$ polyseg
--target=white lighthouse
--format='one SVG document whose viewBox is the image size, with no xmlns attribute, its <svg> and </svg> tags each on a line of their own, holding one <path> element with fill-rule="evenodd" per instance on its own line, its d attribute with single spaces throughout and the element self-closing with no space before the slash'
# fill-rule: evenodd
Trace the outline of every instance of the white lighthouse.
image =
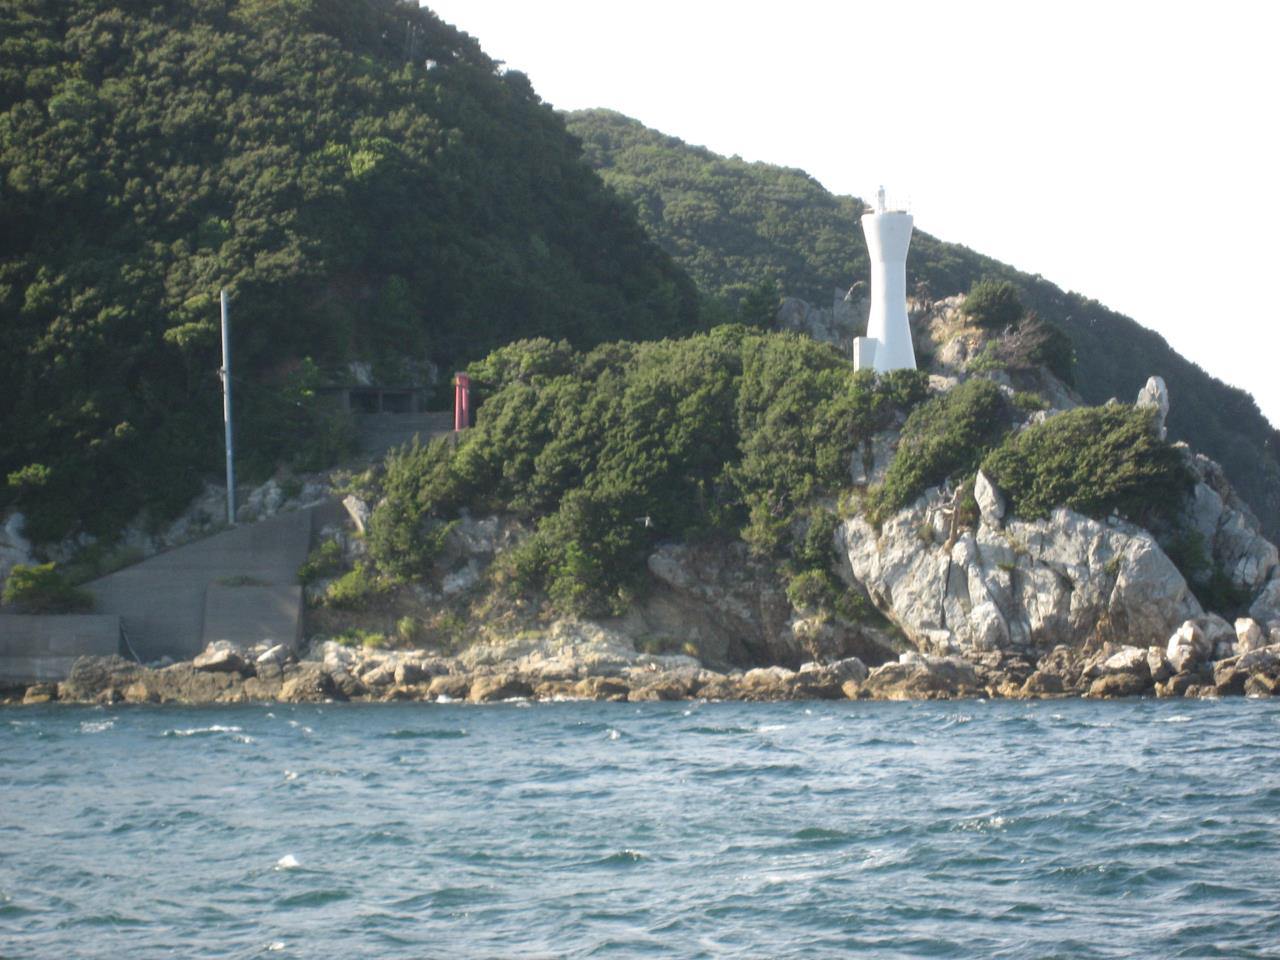
<svg viewBox="0 0 1280 960">
<path fill-rule="evenodd" d="M 854 340 L 854 369 L 872 369 L 879 373 L 900 369 L 916 369 L 906 307 L 905 265 L 913 226 L 912 216 L 904 211 L 886 211 L 884 188 L 878 190 L 876 210 L 861 217 L 871 265 L 871 304 L 866 336 Z"/>
</svg>

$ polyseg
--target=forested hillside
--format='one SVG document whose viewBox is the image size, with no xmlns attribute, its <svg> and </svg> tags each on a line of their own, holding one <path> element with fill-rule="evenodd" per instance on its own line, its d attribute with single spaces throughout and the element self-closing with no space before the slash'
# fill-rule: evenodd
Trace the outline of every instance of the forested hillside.
<svg viewBox="0 0 1280 960">
<path fill-rule="evenodd" d="M 408 0 L 175 0 L 169 3 L 42 0 L 0 2 L 0 486 L 0 509 L 16 501 L 28 515 L 28 533 L 42 540 L 81 530 L 110 530 L 146 503 L 162 509 L 183 503 L 220 460 L 218 289 L 232 290 L 235 365 L 243 379 L 241 444 L 247 463 L 323 459 L 328 441 L 311 390 L 325 374 L 352 359 L 377 361 L 388 378 L 406 361 L 433 362 L 447 370 L 518 336 L 548 335 L 586 346 L 607 339 L 655 337 L 691 329 L 698 309 L 695 288 L 582 160 L 576 143 L 519 72 L 504 72 L 474 41 Z"/>
<path fill-rule="evenodd" d="M 605 109 L 568 114 L 568 129 L 583 141 L 585 153 L 611 187 L 634 205 L 650 234 L 684 267 L 708 295 L 724 299 L 726 310 L 759 291 L 761 281 L 776 281 L 777 293 L 827 305 L 833 290 L 867 278 L 866 248 L 858 218 L 865 208 L 857 198 L 834 196 L 802 171 L 726 158 L 647 128 L 639 122 Z M 1069 333 L 1076 351 L 1075 385 L 1088 403 L 1100 403 L 1112 397 L 1131 400 L 1150 374 L 1161 375 L 1168 384 L 1173 404 L 1168 422 L 1171 438 L 1183 440 L 1222 463 L 1236 487 L 1258 514 L 1271 538 L 1280 534 L 1280 437 L 1247 393 L 1222 383 L 1173 351 L 1159 335 L 1093 301 L 957 245 L 945 243 L 917 230 L 913 236 L 908 263 L 908 283 L 935 299 L 967 291 L 976 280 L 988 276 L 1013 281 L 1027 306 Z"/>
</svg>

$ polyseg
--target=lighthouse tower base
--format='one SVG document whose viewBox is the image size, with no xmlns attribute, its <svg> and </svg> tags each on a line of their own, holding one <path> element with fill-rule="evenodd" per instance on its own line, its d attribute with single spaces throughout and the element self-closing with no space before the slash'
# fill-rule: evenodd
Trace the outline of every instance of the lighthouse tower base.
<svg viewBox="0 0 1280 960">
<path fill-rule="evenodd" d="M 879 344 L 878 339 L 867 337 L 856 337 L 853 342 L 853 361 L 855 371 L 866 369 L 874 370 L 876 351 Z"/>
</svg>

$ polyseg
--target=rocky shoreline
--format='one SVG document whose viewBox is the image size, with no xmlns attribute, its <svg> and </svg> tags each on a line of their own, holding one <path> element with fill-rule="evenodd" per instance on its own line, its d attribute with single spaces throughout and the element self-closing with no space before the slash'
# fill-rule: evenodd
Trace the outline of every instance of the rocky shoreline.
<svg viewBox="0 0 1280 960">
<path fill-rule="evenodd" d="M 1026 699 L 1067 697 L 1112 698 L 1138 696 L 1206 698 L 1237 695 L 1268 698 L 1280 692 L 1280 643 L 1247 617 L 1231 626 L 1211 616 L 1183 622 L 1164 648 L 1107 643 L 1089 651 L 1059 645 L 1036 660 L 997 651 L 970 658 L 910 652 L 870 668 L 855 656 L 828 663 L 807 662 L 795 670 L 778 665 L 723 672 L 706 668 L 693 656 L 640 654 L 624 636 L 592 624 L 560 621 L 545 634 L 476 646 L 454 657 L 426 651 L 353 648 L 326 640 L 300 658 L 283 645 L 240 648 L 224 641 L 212 645 L 190 662 L 146 666 L 117 657 L 84 657 L 77 660 L 65 682 L 35 684 L 10 696 L 5 703 L 174 703 L 190 705 L 257 702 L 403 701 L 487 703 L 514 699 L 640 701 L 697 699 L 759 701 L 828 699 L 881 700 L 989 698 Z"/>
</svg>

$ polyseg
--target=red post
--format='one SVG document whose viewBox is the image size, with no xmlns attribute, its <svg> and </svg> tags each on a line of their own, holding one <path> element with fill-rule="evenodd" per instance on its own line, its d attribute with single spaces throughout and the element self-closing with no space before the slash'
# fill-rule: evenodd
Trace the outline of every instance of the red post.
<svg viewBox="0 0 1280 960">
<path fill-rule="evenodd" d="M 465 373 L 460 372 L 455 375 L 454 383 L 455 387 L 455 431 L 462 431 L 470 426 L 471 415 L 469 398 L 470 384 L 469 376 Z"/>
</svg>

